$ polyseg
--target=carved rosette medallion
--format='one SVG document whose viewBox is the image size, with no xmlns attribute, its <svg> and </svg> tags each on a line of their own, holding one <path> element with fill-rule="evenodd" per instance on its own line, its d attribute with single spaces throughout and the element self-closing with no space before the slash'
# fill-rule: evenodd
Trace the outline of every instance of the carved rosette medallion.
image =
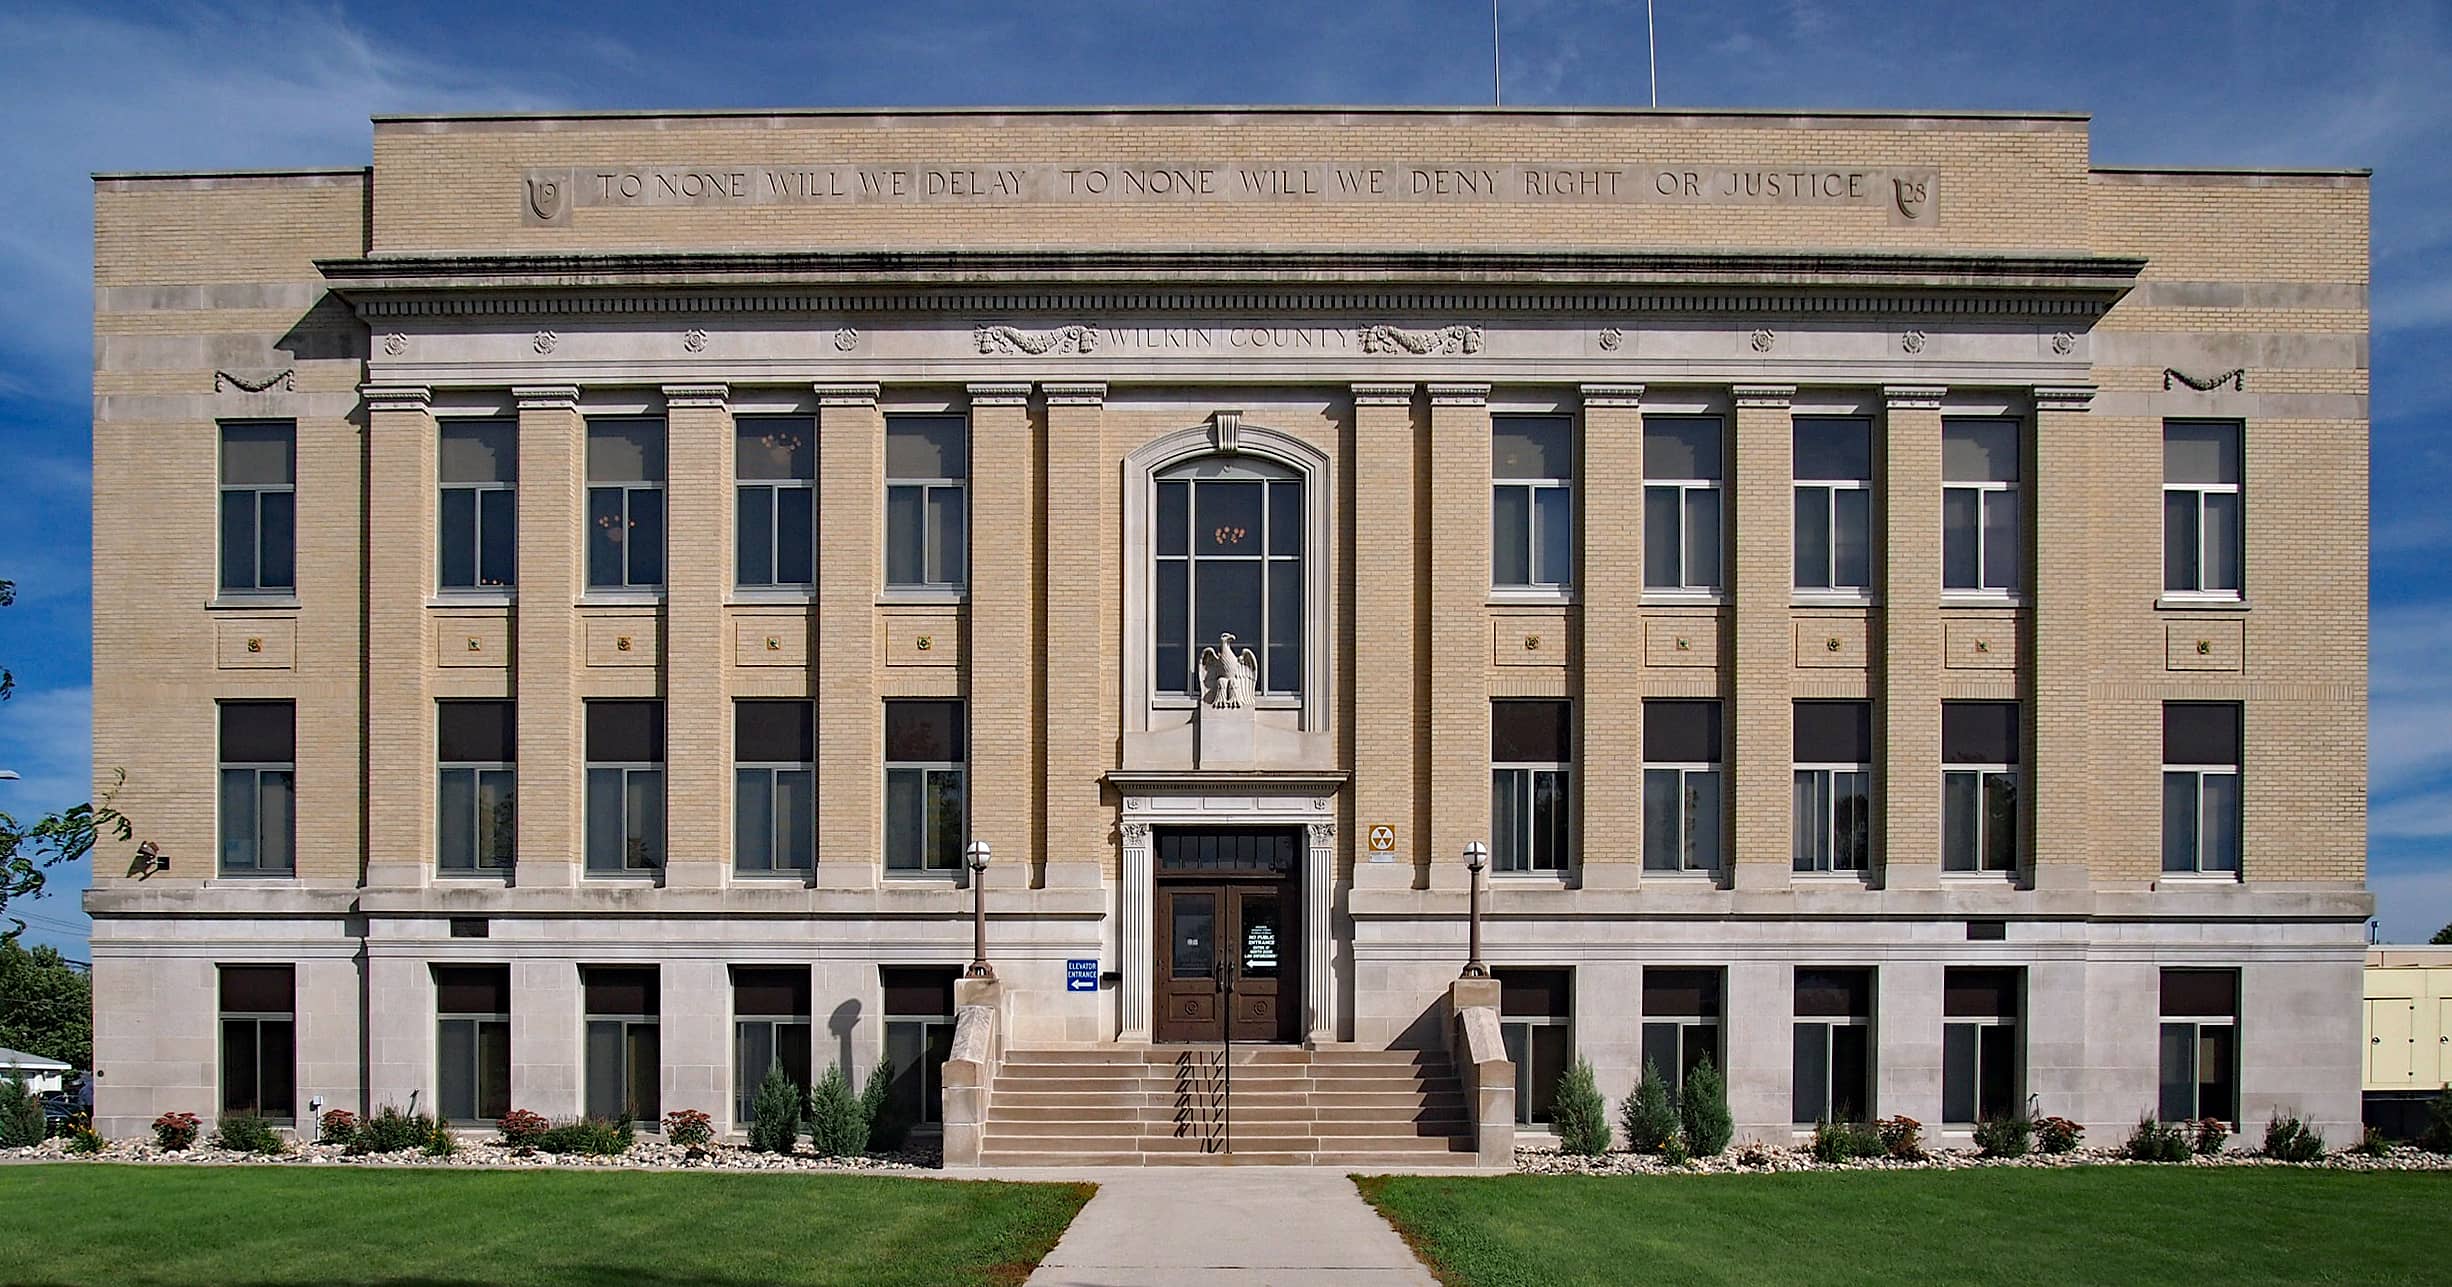
<svg viewBox="0 0 2452 1287">
<path fill-rule="evenodd" d="M 390 356 L 399 356 L 406 352 L 408 340 L 405 334 L 394 332 L 385 334 L 381 340 L 381 346 L 384 353 Z"/>
<path fill-rule="evenodd" d="M 1070 325 L 1045 331 L 1031 331 L 1008 325 L 980 324 L 973 329 L 978 352 L 984 355 L 1016 354 L 1036 356 L 1052 354 L 1085 354 L 1095 350 L 1097 343 L 1097 334 L 1094 328 L 1084 325 Z"/>
<path fill-rule="evenodd" d="M 710 338 L 705 330 L 698 328 L 692 328 L 685 331 L 680 339 L 685 350 L 692 353 L 703 352 L 707 347 Z"/>
<path fill-rule="evenodd" d="M 1483 328 L 1473 325 L 1453 325 L 1429 329 L 1413 329 L 1384 324 L 1363 327 L 1359 334 L 1364 352 L 1375 355 L 1413 355 L 1418 356 L 1475 354 L 1482 350 L 1484 343 Z"/>
<path fill-rule="evenodd" d="M 1927 340 L 1926 333 L 1919 330 L 1909 330 L 1901 335 L 1901 350 L 1909 354 L 1919 354 L 1924 350 Z"/>
<path fill-rule="evenodd" d="M 861 332 L 851 326 L 844 326 L 835 331 L 832 338 L 833 347 L 839 352 L 851 352 L 859 346 L 862 338 Z"/>
<path fill-rule="evenodd" d="M 532 335 L 531 344 L 533 351 L 540 355 L 548 355 L 554 352 L 558 345 L 559 337 L 556 332 L 549 330 L 541 330 Z"/>
<path fill-rule="evenodd" d="M 1623 332 L 1617 327 L 1604 327 L 1598 333 L 1596 341 L 1599 348 L 1607 352 L 1616 352 L 1621 348 L 1623 341 Z"/>
<path fill-rule="evenodd" d="M 1776 338 L 1773 332 L 1767 329 L 1756 329 L 1751 334 L 1749 343 L 1752 350 L 1757 353 L 1770 353 L 1775 346 Z"/>
<path fill-rule="evenodd" d="M 2067 355 L 2073 352 L 2075 344 L 2075 337 L 2071 332 L 2056 332 L 2051 338 L 2050 344 L 2053 352 L 2058 355 Z"/>
</svg>

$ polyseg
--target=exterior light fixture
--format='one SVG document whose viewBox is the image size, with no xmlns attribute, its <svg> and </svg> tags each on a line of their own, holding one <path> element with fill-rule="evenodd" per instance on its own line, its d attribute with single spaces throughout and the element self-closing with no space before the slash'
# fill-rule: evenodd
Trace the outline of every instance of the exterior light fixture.
<svg viewBox="0 0 2452 1287">
<path fill-rule="evenodd" d="M 1474 841 L 1464 846 L 1463 857 L 1469 876 L 1469 930 L 1468 959 L 1460 977 L 1477 979 L 1490 977 L 1490 971 L 1482 959 L 1480 909 L 1482 876 L 1489 864 L 1489 848 L 1484 842 Z"/>
<path fill-rule="evenodd" d="M 984 903 L 984 875 L 991 858 L 991 846 L 986 840 L 974 839 L 966 846 L 965 855 L 974 893 L 974 959 L 965 972 L 965 977 L 977 979 L 995 979 L 995 972 L 987 960 Z"/>
</svg>

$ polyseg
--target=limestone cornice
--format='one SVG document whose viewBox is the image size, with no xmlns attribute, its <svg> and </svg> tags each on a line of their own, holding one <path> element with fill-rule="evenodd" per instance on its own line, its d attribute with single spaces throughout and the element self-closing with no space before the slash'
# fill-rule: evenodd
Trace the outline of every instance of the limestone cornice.
<svg viewBox="0 0 2452 1287">
<path fill-rule="evenodd" d="M 2040 412 L 2083 413 L 2089 411 L 2098 389 L 2092 385 L 2061 385 L 2057 386 L 2036 386 L 2032 392 L 2035 409 Z"/>
<path fill-rule="evenodd" d="M 1732 387 L 1731 396 L 1738 407 L 1776 408 L 1788 408 L 1793 402 L 1797 386 L 1791 384 L 1739 384 Z"/>
<path fill-rule="evenodd" d="M 1417 385 L 1410 383 L 1355 383 L 1352 387 L 1352 395 L 1356 406 L 1411 406 Z"/>
<path fill-rule="evenodd" d="M 853 382 L 843 383 L 819 382 L 811 386 L 821 407 L 872 407 L 877 404 L 881 387 L 875 382 Z"/>
<path fill-rule="evenodd" d="M 1430 401 L 1434 407 L 1445 406 L 1461 407 L 1468 406 L 1482 406 L 1487 404 L 1491 387 L 1488 383 L 1465 383 L 1435 382 L 1428 385 Z"/>
<path fill-rule="evenodd" d="M 1647 386 L 1639 383 L 1587 383 L 1579 387 L 1582 404 L 1587 407 L 1620 408 L 1639 408 Z"/>
<path fill-rule="evenodd" d="M 1947 391 L 1944 385 L 1886 385 L 1881 389 L 1885 405 L 1889 410 L 1939 410 Z"/>
<path fill-rule="evenodd" d="M 512 390 L 517 410 L 576 410 L 580 392 L 576 385 L 561 384 L 557 385 L 518 385 Z"/>
<path fill-rule="evenodd" d="M 727 405 L 729 394 L 728 384 L 719 382 L 708 383 L 670 384 L 661 387 L 668 408 L 697 408 L 722 409 Z"/>
<path fill-rule="evenodd" d="M 1027 406 L 1032 386 L 1027 382 L 973 382 L 966 387 L 969 402 L 973 407 L 994 406 Z"/>
<path fill-rule="evenodd" d="M 371 384 L 361 385 L 360 394 L 370 412 L 422 412 L 430 409 L 432 398 L 430 387 L 420 384 Z"/>
<path fill-rule="evenodd" d="M 1107 383 L 1091 381 L 1087 382 L 1048 382 L 1041 385 L 1048 406 L 1102 406 L 1107 399 Z"/>
</svg>

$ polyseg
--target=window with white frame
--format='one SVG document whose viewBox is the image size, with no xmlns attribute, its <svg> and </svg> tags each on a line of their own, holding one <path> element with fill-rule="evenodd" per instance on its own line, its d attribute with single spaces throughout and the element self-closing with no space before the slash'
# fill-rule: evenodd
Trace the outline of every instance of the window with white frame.
<svg viewBox="0 0 2452 1287">
<path fill-rule="evenodd" d="M 816 474 L 815 422 L 809 417 L 744 415 L 735 419 L 736 519 L 736 583 L 743 588 L 809 586 L 815 584 Z"/>
<path fill-rule="evenodd" d="M 439 586 L 444 592 L 506 590 L 515 584 L 516 536 L 517 422 L 505 419 L 445 419 L 438 425 L 439 539 Z"/>
<path fill-rule="evenodd" d="M 1722 703 L 1716 699 L 1645 699 L 1643 706 L 1643 866 L 1650 872 L 1716 872 L 1722 865 L 1724 756 Z"/>
<path fill-rule="evenodd" d="M 2020 708 L 2017 702 L 1955 701 L 1942 703 L 1943 815 L 1943 869 L 1956 872 L 2012 872 L 2019 866 L 2018 789 L 2020 754 Z"/>
<path fill-rule="evenodd" d="M 1794 786 L 1793 867 L 1796 872 L 1865 872 L 1870 865 L 1871 716 L 1868 701 L 1799 700 L 1794 703 L 1793 738 Z"/>
<path fill-rule="evenodd" d="M 437 1011 L 437 1108 L 445 1123 L 470 1126 L 496 1122 L 510 1111 L 511 991 L 507 965 L 457 966 L 433 966 Z"/>
<path fill-rule="evenodd" d="M 2239 1118 L 2239 972 L 2231 969 L 2167 968 L 2160 973 L 2160 1074 L 2159 1117 L 2163 1122 L 2182 1123 L 2208 1118 L 2236 1126 Z"/>
<path fill-rule="evenodd" d="M 584 1111 L 588 1116 L 611 1120 L 626 1116 L 637 1122 L 654 1123 L 661 1121 L 660 1076 L 660 975 L 656 966 L 582 966 L 581 971 L 584 1013 Z"/>
<path fill-rule="evenodd" d="M 1154 481 L 1153 687 L 1157 693 L 1200 697 L 1199 654 L 1232 633 L 1237 651 L 1251 650 L 1257 663 L 1256 691 L 1263 695 L 1299 695 L 1304 667 L 1306 517 L 1303 479 L 1291 469 L 1247 455 L 1196 459 L 1166 470 Z"/>
<path fill-rule="evenodd" d="M 1645 590 L 1656 593 L 1716 593 L 1723 584 L 1723 422 L 1716 416 L 1646 416 L 1643 429 Z"/>
<path fill-rule="evenodd" d="M 1492 972 L 1500 986 L 1500 1022 L 1503 1046 L 1516 1071 L 1518 1125 L 1549 1124 L 1560 1079 L 1573 1060 L 1572 971 L 1564 968 L 1501 967 Z"/>
<path fill-rule="evenodd" d="M 1966 1125 L 2016 1116 L 2023 1107 L 2023 1047 L 2020 1022 L 2025 972 L 2017 968 L 1949 967 L 1944 975 L 1943 1120 L 1950 1125 Z"/>
<path fill-rule="evenodd" d="M 2235 421 L 2171 420 L 2164 424 L 2165 595 L 2229 600 L 2240 597 L 2243 584 L 2242 425 Z"/>
<path fill-rule="evenodd" d="M 735 701 L 735 867 L 742 874 L 808 872 L 815 863 L 814 705 L 806 699 L 744 700 Z"/>
<path fill-rule="evenodd" d="M 1565 872 L 1572 864 L 1570 801 L 1573 760 L 1573 704 L 1564 701 L 1498 700 L 1491 705 L 1493 792 L 1492 800 L 1493 870 L 1499 872 Z"/>
<path fill-rule="evenodd" d="M 1866 1122 L 1872 1120 L 1874 1060 L 1872 1017 L 1873 971 L 1865 968 L 1798 968 L 1794 976 L 1792 1121 L 1807 1126 L 1823 1122 Z"/>
<path fill-rule="evenodd" d="M 2168 873 L 2218 873 L 2236 876 L 2241 867 L 2242 797 L 2240 778 L 2242 708 L 2235 702 L 2166 702 L 2163 708 L 2163 872 Z"/>
<path fill-rule="evenodd" d="M 732 968 L 735 1026 L 735 1121 L 744 1126 L 754 1121 L 757 1095 L 770 1070 L 779 1066 L 804 1095 L 812 1083 L 813 1027 L 811 1008 L 811 973 L 808 966 L 736 966 Z"/>
<path fill-rule="evenodd" d="M 295 592 L 296 503 L 295 426 L 291 421 L 239 421 L 220 425 L 219 503 L 220 591 L 226 594 L 287 594 Z"/>
<path fill-rule="evenodd" d="M 666 426 L 661 418 L 596 418 L 587 422 L 587 585 L 590 590 L 656 589 L 663 586 L 665 578 L 666 524 L 665 520 Z"/>
<path fill-rule="evenodd" d="M 890 1097 L 905 1121 L 925 1126 L 942 1123 L 942 1070 L 950 1053 L 955 1023 L 954 982 L 961 970 L 953 966 L 880 966 L 884 1006 L 885 1059 L 891 1075 Z"/>
<path fill-rule="evenodd" d="M 661 871 L 665 858 L 665 708 L 660 700 L 588 700 L 585 704 L 586 804 L 585 869 L 594 876 Z"/>
<path fill-rule="evenodd" d="M 1646 966 L 1642 967 L 1641 1055 L 1644 1067 L 1660 1074 L 1674 1096 L 1682 1093 L 1688 1077 L 1704 1063 L 1725 1069 L 1721 1048 L 1724 971 L 1718 968 Z"/>
<path fill-rule="evenodd" d="M 965 713 L 962 701 L 894 699 L 885 702 L 885 865 L 889 872 L 956 872 L 961 870 L 967 835 Z"/>
<path fill-rule="evenodd" d="M 510 871 L 514 863 L 516 827 L 516 709 L 510 700 L 444 700 L 436 705 L 438 777 L 438 867 L 445 873 L 497 873 Z"/>
<path fill-rule="evenodd" d="M 221 1062 L 221 1111 L 230 1114 L 255 1114 L 280 1120 L 294 1117 L 296 1069 L 294 966 L 285 965 L 221 965 L 217 972 Z"/>
<path fill-rule="evenodd" d="M 1794 586 L 1801 591 L 1865 591 L 1871 586 L 1870 507 L 1872 492 L 1871 424 L 1862 418 L 1799 417 L 1793 420 L 1792 462 L 1794 494 Z"/>
<path fill-rule="evenodd" d="M 222 875 L 291 875 L 295 869 L 295 703 L 287 700 L 230 700 L 219 703 L 219 870 Z"/>
<path fill-rule="evenodd" d="M 1492 585 L 1502 589 L 1566 589 L 1573 584 L 1574 509 L 1574 426 L 1571 417 L 1554 415 L 1504 415 L 1492 417 L 1492 476 L 1493 482 Z"/>
<path fill-rule="evenodd" d="M 893 415 L 886 417 L 886 582 L 891 589 L 956 591 L 967 583 L 967 525 L 968 425 L 960 415 Z"/>
<path fill-rule="evenodd" d="M 2011 597 L 2023 589 L 2021 502 L 2021 425 L 2014 419 L 1945 419 L 1942 430 L 1943 504 L 1943 590 L 1950 594 Z"/>
</svg>

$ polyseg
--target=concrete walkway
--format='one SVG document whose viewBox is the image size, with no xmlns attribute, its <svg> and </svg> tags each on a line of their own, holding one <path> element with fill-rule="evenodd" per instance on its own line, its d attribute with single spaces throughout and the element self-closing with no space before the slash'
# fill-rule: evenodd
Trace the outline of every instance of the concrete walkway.
<svg viewBox="0 0 2452 1287">
<path fill-rule="evenodd" d="M 1346 1174 L 1333 1168 L 1274 1167 L 1153 1167 L 1101 1169 L 1094 1177 L 1100 1188 L 1030 1279 L 1027 1287 L 1138 1287 L 1145 1284 L 1189 1285 L 1229 1283 L 1286 1287 L 1308 1284 L 1351 1284 L 1360 1287 L 1436 1287 L 1434 1280 L 1391 1227 L 1364 1201 Z"/>
</svg>

